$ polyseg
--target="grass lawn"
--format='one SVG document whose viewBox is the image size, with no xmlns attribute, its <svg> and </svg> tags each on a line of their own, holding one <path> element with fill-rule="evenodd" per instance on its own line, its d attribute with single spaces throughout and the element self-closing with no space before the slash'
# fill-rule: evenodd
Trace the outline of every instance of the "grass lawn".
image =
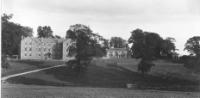
<svg viewBox="0 0 200 98">
<path fill-rule="evenodd" d="M 170 63 L 170 62 L 159 61 L 155 61 L 156 66 L 155 66 L 149 74 L 144 76 L 137 72 L 136 73 L 137 68 L 137 64 L 140 60 L 130 59 L 122 59 L 118 60 L 114 59 L 110 60 L 98 60 L 100 59 L 93 61 L 91 65 L 89 66 L 87 71 L 85 73 L 78 75 L 73 71 L 68 69 L 67 66 L 64 66 L 43 71 L 16 77 L 8 79 L 7 81 L 11 83 L 21 84 L 34 85 L 60 86 L 74 86 L 93 87 L 116 88 L 126 88 L 126 84 L 129 83 L 134 84 L 134 89 L 146 89 L 161 90 L 184 91 L 200 91 L 199 83 L 200 84 L 199 78 L 195 79 L 200 75 L 197 74 L 193 75 L 188 73 L 190 72 L 189 71 L 179 64 Z M 113 62 L 117 62 L 117 64 L 113 65 L 112 64 Z M 184 75 L 188 74 L 188 77 L 184 76 Z"/>
<path fill-rule="evenodd" d="M 3 84 L 1 96 L 3 98 L 198 98 L 200 97 L 200 93 L 196 92 L 177 92 L 165 91 L 137 90 L 133 90 L 121 88 L 114 89 L 112 88 L 101 88 L 81 87 L 62 87 L 44 86 L 26 85 L 17 85 L 13 84 L 15 85 L 8 85 L 4 86 Z"/>
<path fill-rule="evenodd" d="M 62 61 L 47 61 L 31 60 L 19 60 L 17 61 L 8 61 L 10 66 L 9 67 L 8 69 L 2 69 L 2 76 L 12 75 L 13 74 L 20 73 L 36 69 L 41 68 L 43 68 L 57 65 L 65 63 Z"/>
</svg>

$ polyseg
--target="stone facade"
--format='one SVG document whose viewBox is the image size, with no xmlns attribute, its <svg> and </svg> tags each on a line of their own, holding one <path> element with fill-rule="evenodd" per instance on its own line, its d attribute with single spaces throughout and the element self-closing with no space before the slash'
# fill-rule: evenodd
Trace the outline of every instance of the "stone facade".
<svg viewBox="0 0 200 98">
<path fill-rule="evenodd" d="M 65 39 L 49 38 L 39 38 L 29 37 L 25 37 L 27 38 L 22 38 L 21 43 L 21 59 L 37 59 L 41 60 L 54 59 L 67 60 L 69 57 L 67 59 L 66 55 L 68 55 L 68 52 L 66 51 L 68 48 L 71 42 L 72 42 L 71 39 Z"/>
</svg>

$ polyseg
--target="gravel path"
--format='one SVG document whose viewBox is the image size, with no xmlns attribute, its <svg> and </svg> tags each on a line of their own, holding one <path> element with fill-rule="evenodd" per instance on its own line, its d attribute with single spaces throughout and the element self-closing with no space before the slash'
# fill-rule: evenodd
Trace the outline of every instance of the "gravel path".
<svg viewBox="0 0 200 98">
<path fill-rule="evenodd" d="M 58 65 L 50 67 L 38 69 L 34 70 L 21 73 L 19 73 L 15 74 L 2 77 L 1 80 L 4 81 L 10 78 L 19 76 L 31 73 L 33 73 L 45 70 L 53 68 L 58 67 L 64 66 L 64 64 L 62 65 Z"/>
</svg>

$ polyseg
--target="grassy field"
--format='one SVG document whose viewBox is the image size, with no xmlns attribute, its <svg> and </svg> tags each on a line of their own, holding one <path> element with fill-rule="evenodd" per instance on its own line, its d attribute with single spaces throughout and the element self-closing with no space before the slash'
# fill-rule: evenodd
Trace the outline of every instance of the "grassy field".
<svg viewBox="0 0 200 98">
<path fill-rule="evenodd" d="M 153 67 L 152 68 L 150 72 L 148 74 L 155 76 L 162 76 L 164 78 L 168 78 L 173 77 L 189 80 L 199 80 L 200 82 L 200 73 L 193 71 L 184 67 L 183 64 L 180 64 L 167 61 L 163 60 L 158 60 L 154 61 L 155 66 Z M 111 63 L 115 62 L 117 65 L 132 71 L 135 72 L 137 72 L 137 64 L 139 63 L 140 59 L 112 59 L 108 60 L 98 60 L 94 62 L 98 62 L 100 65 L 102 62 L 107 63 Z"/>
<path fill-rule="evenodd" d="M 62 61 L 43 61 L 39 60 L 41 61 L 37 60 L 16 60 L 18 61 L 14 60 L 16 61 L 8 61 L 10 66 L 9 67 L 8 69 L 2 69 L 2 76 L 5 76 L 14 74 L 28 71 L 40 68 L 43 68 L 57 65 L 65 63 Z"/>
<path fill-rule="evenodd" d="M 2 98 L 198 98 L 200 97 L 200 93 L 196 92 L 177 92 L 165 91 L 145 90 L 135 90 L 120 88 L 115 89 L 111 88 L 101 88 L 81 87 L 58 87 L 48 86 L 44 86 L 26 85 L 8 85 L 4 86 L 3 84 L 2 90 L 3 88 L 1 95 Z"/>
<path fill-rule="evenodd" d="M 8 79 L 7 81 L 11 83 L 19 84 L 34 85 L 58 86 L 66 86 L 93 87 L 116 88 L 126 88 L 126 83 L 130 83 L 134 85 L 133 89 L 147 89 L 160 90 L 181 91 L 200 91 L 199 83 L 200 84 L 199 78 L 199 74 L 193 73 L 191 72 L 187 69 L 182 66 L 184 65 L 172 63 L 160 60 L 156 61 L 155 62 L 156 66 L 152 68 L 152 70 L 149 74 L 144 76 L 137 72 L 137 65 L 139 61 L 140 60 L 130 59 L 112 59 L 108 60 L 96 59 L 98 60 L 94 60 L 85 73 L 78 75 L 73 71 L 68 69 L 67 66 L 60 67 L 47 70 L 35 73 L 29 74 Z"/>
</svg>

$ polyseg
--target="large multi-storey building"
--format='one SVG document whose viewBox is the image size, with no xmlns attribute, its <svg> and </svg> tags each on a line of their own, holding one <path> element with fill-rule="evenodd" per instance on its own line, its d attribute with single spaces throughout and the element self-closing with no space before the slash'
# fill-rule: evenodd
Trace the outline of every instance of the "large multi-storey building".
<svg viewBox="0 0 200 98">
<path fill-rule="evenodd" d="M 29 37 L 25 37 L 27 38 L 22 38 L 21 43 L 21 53 L 20 58 L 23 59 L 32 59 L 45 60 L 49 60 L 54 59 L 63 60 L 67 61 L 74 58 L 74 56 L 70 56 L 69 53 L 69 46 L 71 46 L 76 43 L 74 41 L 70 39 L 66 39 L 50 38 L 41 38 Z M 125 58 L 129 57 L 129 52 L 127 48 L 109 48 L 111 49 L 107 49 L 107 53 L 106 57 L 109 58 Z"/>
<path fill-rule="evenodd" d="M 68 56 L 69 52 L 69 46 L 74 43 L 73 42 L 71 39 L 65 39 L 49 38 L 39 38 L 29 37 L 25 37 L 27 38 L 22 38 L 21 43 L 21 59 L 38 59 L 42 60 L 53 59 L 68 60 L 72 58 Z"/>
</svg>

